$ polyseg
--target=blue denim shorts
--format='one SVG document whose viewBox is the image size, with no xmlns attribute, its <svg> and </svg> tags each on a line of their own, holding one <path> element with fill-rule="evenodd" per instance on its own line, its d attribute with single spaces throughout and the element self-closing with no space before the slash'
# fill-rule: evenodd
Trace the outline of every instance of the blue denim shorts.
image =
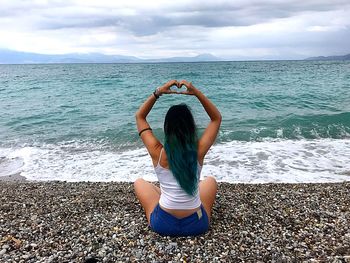
<svg viewBox="0 0 350 263">
<path fill-rule="evenodd" d="M 206 212 L 202 205 L 198 211 L 186 217 L 180 219 L 163 210 L 158 204 L 155 208 L 151 214 L 150 221 L 150 226 L 153 231 L 161 235 L 168 236 L 194 236 L 198 235 L 203 234 L 208 230 L 209 226 L 209 220 Z"/>
</svg>

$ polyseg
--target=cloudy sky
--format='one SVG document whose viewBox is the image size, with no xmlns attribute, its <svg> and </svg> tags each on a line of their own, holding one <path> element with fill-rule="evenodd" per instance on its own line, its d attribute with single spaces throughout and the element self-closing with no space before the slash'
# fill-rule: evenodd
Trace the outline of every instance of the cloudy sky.
<svg viewBox="0 0 350 263">
<path fill-rule="evenodd" d="M 0 0 L 0 49 L 7 49 L 48 54 L 81 53 L 96 52 L 100 53 L 136 56 L 142 58 L 160 58 L 176 56 L 193 56 L 204 53 L 210 53 L 224 59 L 296 59 L 321 55 L 339 55 L 350 53 L 350 0 L 344 0 L 236 0 L 226 1 L 218 0 L 212 1 L 200 0 L 153 1 L 81 0 L 50 1 L 38 0 L 9 1 Z"/>
</svg>

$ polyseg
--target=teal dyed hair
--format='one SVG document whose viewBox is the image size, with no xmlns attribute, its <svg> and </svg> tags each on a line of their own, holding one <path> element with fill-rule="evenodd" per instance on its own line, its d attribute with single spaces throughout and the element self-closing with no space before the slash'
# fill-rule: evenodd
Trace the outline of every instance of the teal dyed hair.
<svg viewBox="0 0 350 263">
<path fill-rule="evenodd" d="M 183 190 L 190 195 L 194 195 L 196 193 L 198 185 L 197 164 L 197 142 L 198 144 L 196 126 L 192 114 L 187 104 L 173 105 L 168 111 L 165 118 L 164 127 L 165 139 L 164 148 L 166 152 L 169 166 L 170 169 L 177 181 Z"/>
</svg>

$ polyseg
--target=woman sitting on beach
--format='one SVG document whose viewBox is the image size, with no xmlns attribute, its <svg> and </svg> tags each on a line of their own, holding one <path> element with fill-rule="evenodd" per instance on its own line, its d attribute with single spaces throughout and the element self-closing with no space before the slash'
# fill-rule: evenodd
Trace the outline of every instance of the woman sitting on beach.
<svg viewBox="0 0 350 263">
<path fill-rule="evenodd" d="M 200 91 L 190 83 L 184 80 L 179 82 L 172 80 L 157 89 L 140 107 L 136 114 L 136 121 L 139 134 L 151 157 L 160 184 L 160 188 L 140 178 L 135 181 L 134 185 L 136 195 L 145 211 L 148 222 L 152 230 L 162 235 L 177 236 L 192 236 L 202 234 L 208 230 L 212 207 L 214 203 L 217 190 L 216 180 L 212 177 L 208 177 L 204 180 L 199 181 L 204 158 L 209 149 L 215 140 L 221 123 L 221 114 L 212 102 Z M 196 96 L 210 117 L 210 122 L 201 137 L 197 139 L 195 122 L 190 111 L 186 104 L 175 105 L 170 108 L 165 117 L 164 125 L 165 141 L 164 146 L 154 135 L 146 118 L 156 101 L 161 95 L 174 93 Z M 183 92 L 177 92 L 169 89 L 173 86 L 180 87 L 184 86 L 188 89 Z"/>
</svg>

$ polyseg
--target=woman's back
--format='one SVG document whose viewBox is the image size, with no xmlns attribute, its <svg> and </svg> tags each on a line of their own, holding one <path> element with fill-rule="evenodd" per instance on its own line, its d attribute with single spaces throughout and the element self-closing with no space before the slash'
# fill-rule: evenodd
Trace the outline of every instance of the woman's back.
<svg viewBox="0 0 350 263">
<path fill-rule="evenodd" d="M 159 161 L 155 167 L 155 172 L 157 176 L 158 180 L 160 184 L 161 193 L 159 203 L 161 207 L 166 209 L 183 210 L 197 209 L 200 207 L 201 203 L 199 195 L 198 186 L 201 170 L 202 168 L 197 161 L 197 175 L 196 186 L 197 190 L 193 196 L 187 193 L 181 187 L 174 176 L 171 171 L 168 167 L 166 155 L 163 147 L 160 153 Z"/>
</svg>

